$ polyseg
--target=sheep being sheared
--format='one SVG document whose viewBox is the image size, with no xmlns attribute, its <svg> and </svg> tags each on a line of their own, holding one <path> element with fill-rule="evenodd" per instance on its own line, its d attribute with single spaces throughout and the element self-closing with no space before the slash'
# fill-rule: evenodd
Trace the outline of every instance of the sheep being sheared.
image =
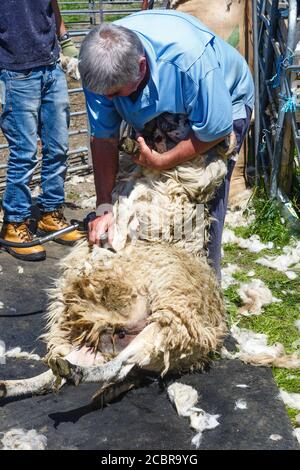
<svg viewBox="0 0 300 470">
<path fill-rule="evenodd" d="M 100 393 L 114 384 L 123 384 L 128 390 L 135 382 L 139 370 L 144 369 L 164 374 L 169 370 L 183 371 L 202 368 L 208 362 L 210 353 L 218 349 L 226 332 L 223 300 L 220 286 L 204 255 L 206 232 L 209 221 L 206 210 L 200 211 L 202 216 L 197 218 L 197 205 L 211 199 L 217 186 L 221 183 L 226 171 L 226 166 L 222 160 L 208 154 L 194 159 L 172 170 L 161 172 L 140 169 L 124 160 L 114 191 L 115 235 L 113 244 L 115 252 L 95 246 L 91 249 L 86 241 L 79 243 L 62 262 L 63 273 L 50 293 L 51 302 L 49 307 L 47 332 L 44 336 L 48 351 L 45 359 L 51 370 L 31 379 L 0 382 L 0 396 L 15 396 L 24 394 L 43 393 L 59 387 L 66 379 L 76 384 L 83 382 L 96 382 L 102 385 Z M 179 236 L 178 225 L 182 228 L 187 224 L 188 230 Z M 129 243 L 131 237 L 135 243 Z M 116 195 L 123 196 L 117 200 Z"/>
</svg>

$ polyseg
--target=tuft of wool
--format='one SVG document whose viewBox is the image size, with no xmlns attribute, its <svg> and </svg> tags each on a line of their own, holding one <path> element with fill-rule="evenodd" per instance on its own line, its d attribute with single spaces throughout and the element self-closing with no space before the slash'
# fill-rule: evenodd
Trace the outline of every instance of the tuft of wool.
<svg viewBox="0 0 300 470">
<path fill-rule="evenodd" d="M 239 310 L 244 316 L 257 315 L 261 315 L 262 307 L 270 304 L 274 302 L 281 302 L 281 300 L 273 296 L 271 290 L 266 286 L 262 280 L 258 279 L 254 279 L 247 283 L 241 283 L 239 288 L 238 293 L 244 305 Z"/>
<path fill-rule="evenodd" d="M 293 409 L 300 410 L 300 393 L 291 393 L 286 391 L 282 389 L 280 389 L 280 397 L 286 405 Z"/>
<path fill-rule="evenodd" d="M 226 267 L 222 268 L 222 288 L 225 290 L 231 285 L 237 284 L 238 282 L 233 276 L 233 274 L 239 271 L 240 269 L 238 265 L 228 263 Z"/>
<path fill-rule="evenodd" d="M 233 198 L 231 198 L 230 202 L 230 206 L 227 211 L 225 220 L 225 224 L 233 228 L 242 226 L 244 227 L 250 224 L 255 218 L 255 214 L 252 212 L 246 215 L 245 212 L 248 206 L 249 200 L 251 198 L 252 192 L 251 190 L 245 190 L 238 194 Z"/>
<path fill-rule="evenodd" d="M 167 390 L 169 398 L 172 404 L 174 404 L 177 412 L 179 416 L 188 417 L 192 414 L 191 408 L 195 407 L 199 399 L 197 390 L 192 387 L 188 385 L 177 382 L 175 382 L 169 386 Z"/>
<path fill-rule="evenodd" d="M 256 260 L 256 264 L 257 263 L 275 270 L 285 273 L 288 278 L 292 280 L 297 277 L 296 271 L 300 269 L 300 241 L 299 241 L 283 248 L 283 254 L 276 256 L 265 256 Z M 292 268 L 293 270 L 289 269 Z"/>
<path fill-rule="evenodd" d="M 190 425 L 194 430 L 198 431 L 192 440 L 192 444 L 199 448 L 201 441 L 203 431 L 213 429 L 219 425 L 218 419 L 221 415 L 212 415 L 199 408 L 195 407 L 198 400 L 198 392 L 193 387 L 180 383 L 176 382 L 169 386 L 167 390 L 170 401 L 174 404 L 179 415 L 179 416 L 190 417 Z"/>
<path fill-rule="evenodd" d="M 225 228 L 223 232 L 222 241 L 223 244 L 237 244 L 240 248 L 244 249 L 248 249 L 251 253 L 257 253 L 265 249 L 273 249 L 273 243 L 269 242 L 265 244 L 260 241 L 260 237 L 257 235 L 253 235 L 246 239 L 236 236 L 232 230 Z"/>
<path fill-rule="evenodd" d="M 294 429 L 294 434 L 296 437 L 300 445 L 300 427 Z"/>
<path fill-rule="evenodd" d="M 13 428 L 6 432 L 1 440 L 3 446 L 2 450 L 45 450 L 47 443 L 47 439 L 45 435 L 38 433 L 35 429 L 27 430 L 19 428 Z"/>
<path fill-rule="evenodd" d="M 282 440 L 282 436 L 278 434 L 271 434 L 269 437 L 270 440 L 277 441 Z"/>
<path fill-rule="evenodd" d="M 264 334 L 256 333 L 250 330 L 240 328 L 235 325 L 231 327 L 231 335 L 237 340 L 239 351 L 236 353 L 230 353 L 223 347 L 221 351 L 221 357 L 228 359 L 234 359 L 239 358 L 244 362 L 259 366 L 275 366 L 275 367 L 292 369 L 300 367 L 300 359 L 297 354 L 290 355 L 286 355 L 284 347 L 281 343 L 275 343 L 272 345 L 267 345 L 267 336 Z"/>
<path fill-rule="evenodd" d="M 246 409 L 248 408 L 246 400 L 242 399 L 238 399 L 235 403 L 235 408 L 234 406 L 235 411 L 237 409 Z"/>
<path fill-rule="evenodd" d="M 210 430 L 216 428 L 219 424 L 218 419 L 221 415 L 212 415 L 207 413 L 203 410 L 197 408 L 198 411 L 194 413 L 190 416 L 190 426 L 195 430 L 199 432 L 194 436 L 192 440 L 192 444 L 198 449 L 201 443 L 202 435 L 205 430 Z"/>
<path fill-rule="evenodd" d="M 19 359 L 25 359 L 39 361 L 41 360 L 41 358 L 38 354 L 25 352 L 26 351 L 22 351 L 20 347 L 16 347 L 7 351 L 5 354 L 6 357 L 14 358 Z"/>
</svg>

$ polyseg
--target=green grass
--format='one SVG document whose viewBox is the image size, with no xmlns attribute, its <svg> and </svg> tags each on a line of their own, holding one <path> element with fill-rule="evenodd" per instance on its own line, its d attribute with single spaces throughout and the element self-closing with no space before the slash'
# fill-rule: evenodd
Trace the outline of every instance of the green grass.
<svg viewBox="0 0 300 470">
<path fill-rule="evenodd" d="M 288 244 L 291 236 L 286 224 L 281 215 L 278 204 L 275 200 L 269 199 L 263 188 L 259 188 L 255 191 L 250 203 L 251 203 L 255 210 L 256 218 L 248 227 L 239 227 L 235 229 L 236 235 L 247 238 L 254 234 L 259 235 L 262 242 L 273 242 L 276 246 L 281 247 Z"/>
<path fill-rule="evenodd" d="M 232 276 L 239 282 L 250 282 L 252 278 L 248 277 L 246 273 L 251 270 L 255 272 L 255 278 L 261 279 L 278 299 L 282 299 L 280 303 L 273 303 L 263 308 L 262 314 L 258 316 L 245 317 L 239 316 L 239 308 L 241 304 L 241 300 L 237 292 L 240 284 L 232 285 L 224 292 L 229 320 L 229 326 L 238 322 L 239 327 L 246 328 L 254 332 L 267 334 L 269 345 L 278 342 L 283 344 L 287 354 L 298 353 L 300 356 L 300 337 L 299 332 L 295 325 L 295 321 L 300 319 L 300 282 L 299 277 L 295 280 L 289 280 L 285 274 L 258 264 L 256 260 L 265 255 L 277 255 L 282 253 L 282 247 L 292 242 L 292 237 L 281 217 L 280 211 L 276 202 L 269 199 L 263 189 L 259 188 L 255 190 L 249 205 L 255 212 L 256 219 L 247 226 L 239 227 L 234 229 L 235 235 L 247 238 L 256 233 L 264 243 L 272 241 L 274 245 L 273 250 L 264 250 L 256 254 L 240 248 L 236 245 L 229 244 L 223 246 L 224 252 L 223 265 L 225 266 L 229 263 L 238 265 L 241 269 Z M 272 370 L 275 381 L 278 387 L 289 392 L 300 393 L 300 369 L 283 369 L 274 367 Z M 300 411 L 286 407 L 287 411 L 293 425 L 296 426 L 296 416 Z M 296 202 L 299 203 L 298 197 Z"/>
<path fill-rule="evenodd" d="M 237 292 L 240 284 L 232 285 L 224 292 L 229 320 L 229 326 L 238 322 L 239 327 L 246 328 L 259 333 L 263 333 L 267 335 L 269 343 L 279 342 L 283 344 L 287 354 L 295 353 L 299 348 L 299 332 L 295 326 L 295 321 L 300 318 L 300 279 L 290 280 L 282 273 L 260 265 L 254 262 L 265 253 L 270 254 L 278 254 L 278 250 L 265 250 L 257 254 L 254 254 L 242 249 L 235 245 L 225 245 L 223 263 L 224 267 L 229 263 L 236 264 L 242 269 L 232 276 L 240 282 L 249 282 L 254 278 L 247 277 L 247 273 L 250 269 L 255 272 L 255 277 L 264 281 L 266 285 L 270 288 L 274 296 L 282 300 L 280 303 L 273 303 L 265 307 L 262 314 L 258 316 L 246 317 L 239 316 L 238 312 L 241 305 L 241 300 Z M 286 369 L 272 368 L 275 381 L 278 387 L 290 392 L 300 392 L 300 369 Z M 295 426 L 295 416 L 300 412 L 287 408 L 287 412 L 292 422 Z"/>
<path fill-rule="evenodd" d="M 241 300 L 237 292 L 240 284 L 231 286 L 224 292 L 225 296 L 230 325 L 237 322 L 240 327 L 249 329 L 258 333 L 263 333 L 267 335 L 269 343 L 279 342 L 283 344 L 287 353 L 295 353 L 299 348 L 299 332 L 295 326 L 295 321 L 300 318 L 300 283 L 299 278 L 290 281 L 285 274 L 258 264 L 256 260 L 265 255 L 277 255 L 282 253 L 281 247 L 291 243 L 292 237 L 282 219 L 278 206 L 275 201 L 269 200 L 263 189 L 256 189 L 249 205 L 255 210 L 256 219 L 249 226 L 235 228 L 234 231 L 237 236 L 247 238 L 256 233 L 264 243 L 271 241 L 275 244 L 273 250 L 264 250 L 256 254 L 230 244 L 223 246 L 224 252 L 223 265 L 225 266 L 229 263 L 238 265 L 241 269 L 232 276 L 239 282 L 250 282 L 251 278 L 247 277 L 247 272 L 251 270 L 255 272 L 255 278 L 263 280 L 274 296 L 281 299 L 281 303 L 273 303 L 263 309 L 263 313 L 259 316 L 245 317 L 239 316 L 239 308 L 241 304 Z M 300 370 L 289 370 L 273 368 L 274 379 L 279 387 L 291 392 L 300 392 Z M 290 415 L 294 412 L 289 410 Z M 294 379 L 289 378 L 294 375 Z"/>
</svg>

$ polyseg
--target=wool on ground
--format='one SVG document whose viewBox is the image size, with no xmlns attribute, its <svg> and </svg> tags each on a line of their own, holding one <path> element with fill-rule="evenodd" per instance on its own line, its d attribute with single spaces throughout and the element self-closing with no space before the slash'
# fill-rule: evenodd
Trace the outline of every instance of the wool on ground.
<svg viewBox="0 0 300 470">
<path fill-rule="evenodd" d="M 213 429 L 219 425 L 218 419 L 221 415 L 212 415 L 195 406 L 199 399 L 197 391 L 193 387 L 180 383 L 176 382 L 168 387 L 168 395 L 170 400 L 175 406 L 179 416 L 188 417 L 190 418 L 190 427 L 199 432 L 192 438 L 192 444 L 199 448 L 202 438 L 202 433 L 206 430 Z"/>
<path fill-rule="evenodd" d="M 239 289 L 237 291 L 243 303 L 243 307 L 239 308 L 239 312 L 245 316 L 260 315 L 263 307 L 275 302 L 281 302 L 281 300 L 273 296 L 271 291 L 265 284 L 262 280 L 258 279 L 254 279 L 249 282 L 245 283 L 241 283 Z"/>
<path fill-rule="evenodd" d="M 20 428 L 14 428 L 4 433 L 3 438 L 0 440 L 3 446 L 2 450 L 45 450 L 47 446 L 47 440 L 46 436 L 40 433 L 33 429 L 27 430 Z"/>
<path fill-rule="evenodd" d="M 290 355 L 286 355 L 284 347 L 281 343 L 276 343 L 272 345 L 267 344 L 268 340 L 266 335 L 254 332 L 235 325 L 231 327 L 231 334 L 238 343 L 239 352 L 231 353 L 223 347 L 222 350 L 222 357 L 228 359 L 234 359 L 238 358 L 244 362 L 259 366 L 273 366 L 281 368 L 295 369 L 300 367 L 300 357 L 296 354 Z"/>
</svg>

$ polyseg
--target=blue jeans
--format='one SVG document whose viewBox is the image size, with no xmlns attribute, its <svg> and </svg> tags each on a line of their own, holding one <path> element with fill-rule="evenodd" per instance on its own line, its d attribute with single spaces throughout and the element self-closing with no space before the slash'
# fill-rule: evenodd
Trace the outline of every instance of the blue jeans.
<svg viewBox="0 0 300 470">
<path fill-rule="evenodd" d="M 30 217 L 32 201 L 29 186 L 33 173 L 37 165 L 38 135 L 41 139 L 42 149 L 41 187 L 42 192 L 38 199 L 38 204 L 45 211 L 52 211 L 64 204 L 64 181 L 67 167 L 66 163 L 68 147 L 68 130 L 70 117 L 67 84 L 61 67 L 59 63 L 20 72 L 9 71 L 4 69 L 0 70 L 0 80 L 2 84 L 4 99 L 0 121 L 1 128 L 8 142 L 10 152 L 7 171 L 6 189 L 3 198 L 4 220 L 8 222 L 21 222 Z"/>
</svg>

